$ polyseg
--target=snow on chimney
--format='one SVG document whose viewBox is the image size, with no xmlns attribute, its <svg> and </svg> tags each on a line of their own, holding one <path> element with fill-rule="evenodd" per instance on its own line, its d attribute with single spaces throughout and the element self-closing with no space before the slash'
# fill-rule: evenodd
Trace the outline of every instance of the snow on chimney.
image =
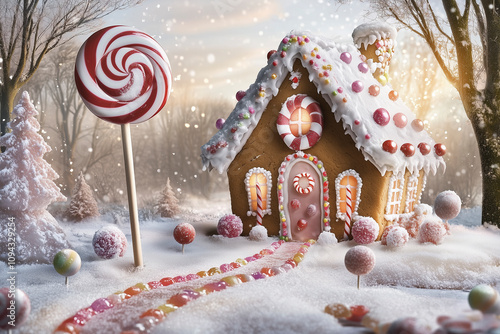
<svg viewBox="0 0 500 334">
<path fill-rule="evenodd" d="M 354 43 L 360 51 L 364 60 L 369 66 L 373 75 L 381 84 L 385 85 L 389 80 L 388 71 L 389 73 L 389 65 L 393 55 L 396 44 L 397 31 L 394 27 L 385 23 L 367 23 L 359 25 L 359 26 L 353 30 L 352 36 Z"/>
</svg>

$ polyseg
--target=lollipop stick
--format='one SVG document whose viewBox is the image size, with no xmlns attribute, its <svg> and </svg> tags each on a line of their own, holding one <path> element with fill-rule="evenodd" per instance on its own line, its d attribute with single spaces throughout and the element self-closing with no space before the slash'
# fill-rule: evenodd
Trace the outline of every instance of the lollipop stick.
<svg viewBox="0 0 500 334">
<path fill-rule="evenodd" d="M 67 275 L 65 278 L 65 285 L 68 286 L 69 284 L 69 278 Z"/>
<path fill-rule="evenodd" d="M 135 267 L 143 267 L 142 249 L 141 245 L 139 224 L 137 204 L 133 159 L 131 138 L 130 129 L 130 124 L 126 123 L 121 125 L 124 156 L 126 176 L 128 198 L 131 229 L 134 258 L 134 263 Z"/>
<path fill-rule="evenodd" d="M 359 291 L 360 287 L 360 275 L 358 275 L 357 280 L 357 288 Z"/>
<path fill-rule="evenodd" d="M 185 245 L 183 243 L 182 245 L 182 254 L 184 254 L 184 249 Z"/>
</svg>

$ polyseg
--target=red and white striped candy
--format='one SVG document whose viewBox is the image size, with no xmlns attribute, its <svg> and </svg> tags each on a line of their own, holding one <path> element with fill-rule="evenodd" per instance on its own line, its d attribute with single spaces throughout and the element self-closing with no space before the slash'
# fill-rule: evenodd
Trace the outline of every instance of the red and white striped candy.
<svg viewBox="0 0 500 334">
<path fill-rule="evenodd" d="M 293 185 L 296 191 L 301 194 L 309 194 L 313 189 L 315 185 L 315 183 L 314 178 L 308 173 L 304 172 L 296 175 L 293 180 Z M 303 178 L 307 178 L 308 182 L 308 186 L 304 189 L 300 184 L 300 179 Z"/>
<path fill-rule="evenodd" d="M 259 184 L 257 183 L 256 184 L 257 205 L 257 223 L 258 225 L 262 225 L 263 213 L 263 205 L 262 192 Z"/>
<path fill-rule="evenodd" d="M 116 124 L 137 123 L 144 122 L 158 113 L 166 103 L 171 91 L 172 78 L 170 64 L 166 54 L 159 44 L 150 36 L 141 31 L 131 27 L 123 26 L 110 26 L 99 31 L 90 36 L 82 46 L 77 56 L 75 68 L 75 79 L 78 90 L 84 102 L 90 111 L 100 118 Z"/>
<path fill-rule="evenodd" d="M 277 119 L 277 130 L 283 140 L 288 147 L 294 150 L 304 150 L 314 146 L 321 136 L 323 124 L 323 119 L 319 103 L 310 97 L 304 94 L 299 94 L 291 97 L 284 103 Z M 311 126 L 309 131 L 305 134 L 295 136 L 292 132 L 290 127 L 291 121 L 290 119 L 293 112 L 299 108 L 306 110 L 310 114 L 311 120 Z"/>
</svg>

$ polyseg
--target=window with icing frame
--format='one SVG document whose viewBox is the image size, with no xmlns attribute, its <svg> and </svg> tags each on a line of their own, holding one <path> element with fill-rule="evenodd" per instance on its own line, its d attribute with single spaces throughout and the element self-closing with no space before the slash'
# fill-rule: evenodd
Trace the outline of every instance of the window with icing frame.
<svg viewBox="0 0 500 334">
<path fill-rule="evenodd" d="M 335 182 L 337 203 L 337 217 L 345 221 L 349 218 L 347 212 L 349 211 L 351 219 L 356 214 L 359 205 L 362 185 L 362 181 L 359 175 L 356 171 L 352 170 L 347 170 L 340 174 L 339 174 Z"/>
<path fill-rule="evenodd" d="M 267 214 L 271 214 L 270 204 L 271 200 L 272 177 L 271 173 L 263 168 L 259 167 L 256 167 L 249 170 L 246 175 L 245 179 L 245 183 L 248 199 L 249 209 L 246 214 L 249 216 L 251 215 L 256 216 L 257 212 L 257 186 L 258 184 L 261 192 L 262 204 L 262 211 L 263 215 Z"/>
<path fill-rule="evenodd" d="M 414 211 L 414 207 L 418 204 L 419 199 L 418 192 L 419 179 L 419 175 L 418 173 L 414 173 L 409 176 L 406 189 L 405 214 L 406 213 L 410 213 Z"/>
<path fill-rule="evenodd" d="M 387 203 L 386 208 L 385 218 L 390 221 L 397 218 L 400 211 L 402 197 L 403 193 L 404 179 L 404 173 L 398 173 L 392 175 L 389 182 L 389 187 Z"/>
</svg>

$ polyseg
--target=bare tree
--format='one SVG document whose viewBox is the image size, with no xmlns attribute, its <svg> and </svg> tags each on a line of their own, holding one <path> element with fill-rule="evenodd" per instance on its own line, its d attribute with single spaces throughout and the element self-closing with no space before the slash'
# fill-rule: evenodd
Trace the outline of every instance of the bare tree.
<svg viewBox="0 0 500 334">
<path fill-rule="evenodd" d="M 482 210 L 482 222 L 500 226 L 500 82 L 500 43 L 498 37 L 500 29 L 500 2 L 493 0 L 465 0 L 459 4 L 456 0 L 442 0 L 442 5 L 439 9 L 428 0 L 370 0 L 371 9 L 385 20 L 391 19 L 396 21 L 403 27 L 412 31 L 424 39 L 444 74 L 460 95 L 467 116 L 471 122 L 477 140 L 481 164 L 483 189 Z"/>
<path fill-rule="evenodd" d="M 105 1 L 95 0 L 62 0 L 58 1 L 50 0 L 1 0 L 0 5 L 0 56 L 2 60 L 0 73 L 0 135 L 6 134 L 6 123 L 9 122 L 15 96 L 22 86 L 27 83 L 37 70 L 46 54 L 72 37 L 77 30 L 84 27 L 116 10 L 125 8 L 140 2 L 142 0 L 109 0 Z"/>
<path fill-rule="evenodd" d="M 73 74 L 74 70 L 74 63 L 79 48 L 74 44 L 70 42 L 59 47 L 57 51 L 48 56 L 50 72 L 52 73 L 47 85 L 51 98 L 55 105 L 56 113 L 55 131 L 58 132 L 61 140 L 61 150 L 63 154 L 63 169 L 62 176 L 66 195 L 73 188 L 75 180 L 73 176 L 74 165 L 74 158 L 76 146 L 82 135 L 82 125 L 86 111 L 82 99 L 79 97 Z"/>
</svg>

